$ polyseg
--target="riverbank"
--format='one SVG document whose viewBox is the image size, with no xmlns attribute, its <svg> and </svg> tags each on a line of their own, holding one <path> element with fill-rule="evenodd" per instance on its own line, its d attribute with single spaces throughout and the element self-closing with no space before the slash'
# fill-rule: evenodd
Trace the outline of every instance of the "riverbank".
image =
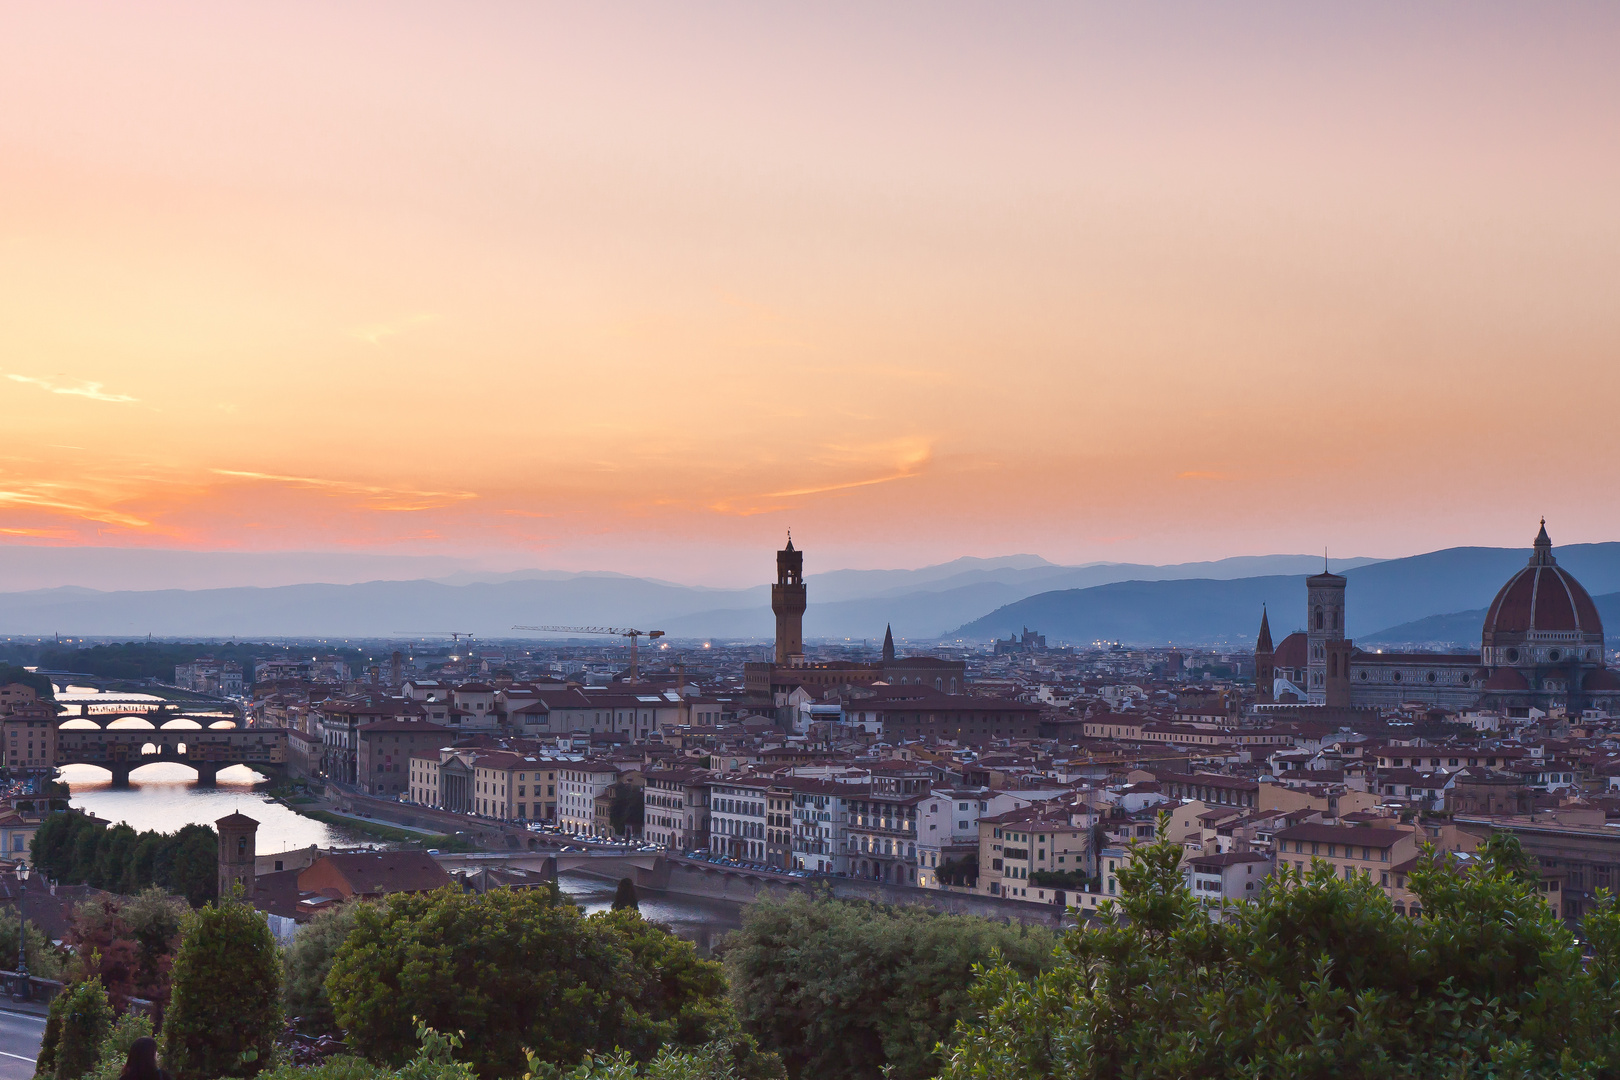
<svg viewBox="0 0 1620 1080">
<path fill-rule="evenodd" d="M 462 837 L 404 824 L 383 822 L 343 811 L 331 801 L 311 793 L 308 788 L 296 783 L 282 783 L 266 794 L 270 799 L 298 815 L 343 830 L 385 843 L 413 846 L 449 852 L 470 852 L 482 849 Z"/>
</svg>

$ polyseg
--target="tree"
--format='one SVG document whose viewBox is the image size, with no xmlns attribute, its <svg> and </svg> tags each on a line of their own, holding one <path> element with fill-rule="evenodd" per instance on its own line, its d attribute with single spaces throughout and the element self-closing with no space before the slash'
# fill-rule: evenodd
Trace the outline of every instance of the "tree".
<svg viewBox="0 0 1620 1080">
<path fill-rule="evenodd" d="M 150 832 L 136 833 L 125 823 L 111 828 L 79 811 L 51 814 L 37 831 L 30 848 L 36 865 L 51 878 L 67 884 L 85 884 L 115 892 L 134 893 L 155 884 L 185 897 L 194 908 L 213 900 L 217 886 L 217 837 L 211 826 L 190 823 L 174 834 Z"/>
<path fill-rule="evenodd" d="M 29 971 L 36 976 L 51 979 L 62 979 L 65 967 L 63 956 L 36 923 L 29 921 L 26 925 L 26 954 Z M 7 969 L 13 967 L 19 943 L 18 915 L 15 907 L 0 908 L 0 959 Z"/>
<path fill-rule="evenodd" d="M 160 1016 L 169 998 L 169 975 L 186 911 L 184 903 L 154 887 L 132 898 L 103 897 L 87 900 L 76 909 L 67 940 L 90 974 L 100 977 L 116 1009 L 126 1008 L 131 997 L 155 1002 Z M 94 957 L 94 971 L 87 969 Z"/>
<path fill-rule="evenodd" d="M 54 1077 L 56 1073 L 57 1048 L 60 1041 L 62 1017 L 70 998 L 66 988 L 50 1000 L 40 1048 L 37 1055 L 35 1076 L 41 1080 Z"/>
<path fill-rule="evenodd" d="M 1226 909 L 1223 922 L 1210 921 L 1181 878 L 1181 846 L 1167 841 L 1162 824 L 1158 842 L 1139 847 L 1119 875 L 1123 898 L 1104 907 L 1106 926 L 1068 933 L 1057 966 L 1029 981 L 1004 964 L 992 967 L 974 990 L 980 1014 L 961 1025 L 941 1080 L 1130 1077 L 1241 1076 L 1428 1078 L 1612 1076 L 1620 1065 L 1620 1037 L 1611 1021 L 1620 1002 L 1620 913 L 1606 896 L 1584 926 L 1592 956 L 1583 966 L 1581 947 L 1523 876 L 1517 844 L 1509 838 L 1490 846 L 1481 859 L 1464 861 L 1428 848 L 1408 879 L 1421 901 L 1424 918 L 1401 916 L 1370 876 L 1343 881 L 1321 862 L 1308 873 L 1287 869 L 1260 898 Z"/>
<path fill-rule="evenodd" d="M 288 1016 L 296 1019 L 300 1031 L 309 1034 L 322 1034 L 337 1031 L 331 1002 L 324 985 L 335 956 L 353 928 L 359 902 L 350 902 L 319 913 L 301 929 L 284 954 L 286 976 L 284 999 Z"/>
<path fill-rule="evenodd" d="M 768 898 L 746 910 L 742 928 L 728 937 L 723 954 L 734 1003 L 744 1027 L 767 1050 L 780 1054 L 791 1075 L 824 1078 L 874 1078 L 891 1073 L 898 1080 L 933 1077 L 942 1062 L 936 1048 L 970 1012 L 973 968 L 1003 956 L 1012 969 L 1031 976 L 1050 965 L 1057 937 L 1043 928 L 1013 927 L 974 917 L 943 915 L 915 906 L 894 907 L 796 896 L 785 899 Z"/>
<path fill-rule="evenodd" d="M 113 1029 L 113 1014 L 107 995 L 99 979 L 92 978 L 63 990 L 68 999 L 61 1012 L 60 1032 L 54 1057 L 56 1080 L 77 1080 L 96 1067 L 100 1060 L 102 1044 Z"/>
<path fill-rule="evenodd" d="M 587 917 L 553 888 L 530 890 L 493 890 L 479 897 L 447 888 L 425 894 L 402 894 L 356 908 L 353 927 L 337 951 L 325 983 L 337 1024 L 348 1033 L 348 1042 L 370 1057 L 399 1065 L 413 1054 L 418 1019 L 436 1030 L 478 1032 L 468 1051 L 482 1076 L 513 1076 L 524 1064 L 524 1047 L 532 1048 L 543 1060 L 571 1067 L 587 1052 L 605 1052 L 620 1046 L 640 1058 L 650 1058 L 664 1042 L 690 1046 L 706 1042 L 726 1016 L 724 976 L 718 964 L 698 958 L 694 947 L 626 910 Z"/>
<path fill-rule="evenodd" d="M 191 914 L 173 967 L 170 1006 L 163 1025 L 163 1053 L 166 1065 L 180 1080 L 212 1080 L 216 1077 L 256 1075 L 268 1062 L 282 1024 L 280 955 L 263 914 L 228 897 Z"/>
<path fill-rule="evenodd" d="M 609 823 L 613 832 L 621 836 L 633 833 L 639 835 L 643 829 L 645 792 L 643 786 L 621 783 L 614 784 L 610 790 Z"/>
<path fill-rule="evenodd" d="M 627 877 L 619 880 L 611 907 L 615 911 L 628 909 L 639 911 L 639 903 L 636 890 L 633 881 Z"/>
</svg>

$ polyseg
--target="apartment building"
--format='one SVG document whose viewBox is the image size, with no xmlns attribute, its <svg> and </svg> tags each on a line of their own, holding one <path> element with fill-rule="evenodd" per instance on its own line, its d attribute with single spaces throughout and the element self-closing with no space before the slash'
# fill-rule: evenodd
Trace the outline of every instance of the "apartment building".
<svg viewBox="0 0 1620 1080">
<path fill-rule="evenodd" d="M 32 772 L 52 772 L 56 764 L 58 723 L 50 706 L 25 697 L 19 693 L 14 700 L 5 706 L 8 710 L 0 720 L 0 739 L 5 745 L 5 763 L 12 776 L 19 777 Z M 32 694 L 32 688 L 15 684 L 2 689 L 15 691 L 19 688 Z"/>
<path fill-rule="evenodd" d="M 1324 862 L 1331 866 L 1335 875 L 1347 881 L 1359 876 L 1373 880 L 1393 899 L 1395 886 L 1393 868 L 1417 855 L 1420 842 L 1413 829 L 1390 818 L 1376 825 L 1307 823 L 1279 830 L 1272 836 L 1276 871 L 1292 868 L 1309 874 L 1315 862 Z"/>
<path fill-rule="evenodd" d="M 778 788 L 791 792 L 791 867 L 831 874 L 847 874 L 849 870 L 848 840 L 847 829 L 851 802 L 865 800 L 871 791 L 868 785 L 843 783 L 825 779 L 793 777 L 778 782 Z"/>
<path fill-rule="evenodd" d="M 712 774 L 708 770 L 692 767 L 651 770 L 645 774 L 643 833 L 645 841 L 670 849 L 683 851 L 708 847 L 709 827 L 708 782 Z"/>
<path fill-rule="evenodd" d="M 940 868 L 977 855 L 979 848 L 979 817 L 989 809 L 990 789 L 965 789 L 934 788 L 930 793 L 930 798 L 918 805 L 918 885 L 936 888 L 940 883 Z"/>
<path fill-rule="evenodd" d="M 356 783 L 362 791 L 371 795 L 409 797 L 410 777 L 409 761 L 413 754 L 442 746 L 454 735 L 447 729 L 418 718 L 396 718 L 377 721 L 359 727 L 356 734 Z"/>
<path fill-rule="evenodd" d="M 1090 808 L 1040 804 L 979 819 L 979 873 L 977 891 L 990 895 L 1032 898 L 1031 888 L 1043 887 L 1031 881 L 1031 875 L 1044 872 L 1090 876 L 1092 862 L 1091 837 L 1096 815 Z"/>
<path fill-rule="evenodd" d="M 766 856 L 767 807 L 773 782 L 769 779 L 738 774 L 727 774 L 710 780 L 710 851 L 741 861 L 764 863 Z"/>
<path fill-rule="evenodd" d="M 1199 855 L 1184 861 L 1183 870 L 1193 894 L 1213 920 L 1223 918 L 1225 911 L 1235 904 L 1254 899 L 1265 888 L 1271 872 L 1271 857 L 1263 853 L 1249 851 Z"/>
<path fill-rule="evenodd" d="M 589 762 L 564 762 L 557 769 L 557 788 L 556 821 L 565 831 L 585 835 L 596 834 L 596 800 L 619 780 L 619 770 L 613 765 Z"/>
</svg>

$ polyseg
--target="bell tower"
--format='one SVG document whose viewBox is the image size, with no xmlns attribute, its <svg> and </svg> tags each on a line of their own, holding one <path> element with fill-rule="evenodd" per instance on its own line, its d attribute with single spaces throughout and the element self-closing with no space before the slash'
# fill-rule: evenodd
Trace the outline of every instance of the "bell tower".
<svg viewBox="0 0 1620 1080">
<path fill-rule="evenodd" d="M 807 606 L 807 593 L 803 575 L 803 553 L 795 549 L 789 533 L 786 547 L 777 553 L 777 580 L 771 591 L 772 609 L 776 616 L 776 638 L 775 663 L 780 666 L 798 665 L 803 661 L 802 619 Z"/>
<path fill-rule="evenodd" d="M 1348 707 L 1350 703 L 1350 664 L 1352 644 L 1345 636 L 1345 600 L 1346 578 L 1324 569 L 1324 573 L 1307 578 L 1307 669 L 1308 675 L 1307 696 L 1309 703 Z"/>
<path fill-rule="evenodd" d="M 233 813 L 216 821 L 216 830 L 218 838 L 218 895 L 222 898 L 229 897 L 239 885 L 243 900 L 251 904 L 255 889 L 256 832 L 260 822 L 239 813 Z"/>
<path fill-rule="evenodd" d="M 1274 646 L 1269 626 L 1268 615 L 1264 606 L 1255 652 L 1255 679 L 1256 699 L 1258 703 L 1272 703 L 1274 699 L 1275 666 L 1274 661 Z"/>
</svg>

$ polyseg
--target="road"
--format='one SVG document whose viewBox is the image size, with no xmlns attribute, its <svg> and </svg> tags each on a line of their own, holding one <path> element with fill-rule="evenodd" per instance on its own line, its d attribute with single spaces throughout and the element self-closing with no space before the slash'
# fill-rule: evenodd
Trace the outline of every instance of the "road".
<svg viewBox="0 0 1620 1080">
<path fill-rule="evenodd" d="M 0 1080 L 30 1080 L 34 1074 L 35 1062 L 41 1042 L 45 1023 L 44 1018 L 7 1011 L 0 1011 Z"/>
</svg>

